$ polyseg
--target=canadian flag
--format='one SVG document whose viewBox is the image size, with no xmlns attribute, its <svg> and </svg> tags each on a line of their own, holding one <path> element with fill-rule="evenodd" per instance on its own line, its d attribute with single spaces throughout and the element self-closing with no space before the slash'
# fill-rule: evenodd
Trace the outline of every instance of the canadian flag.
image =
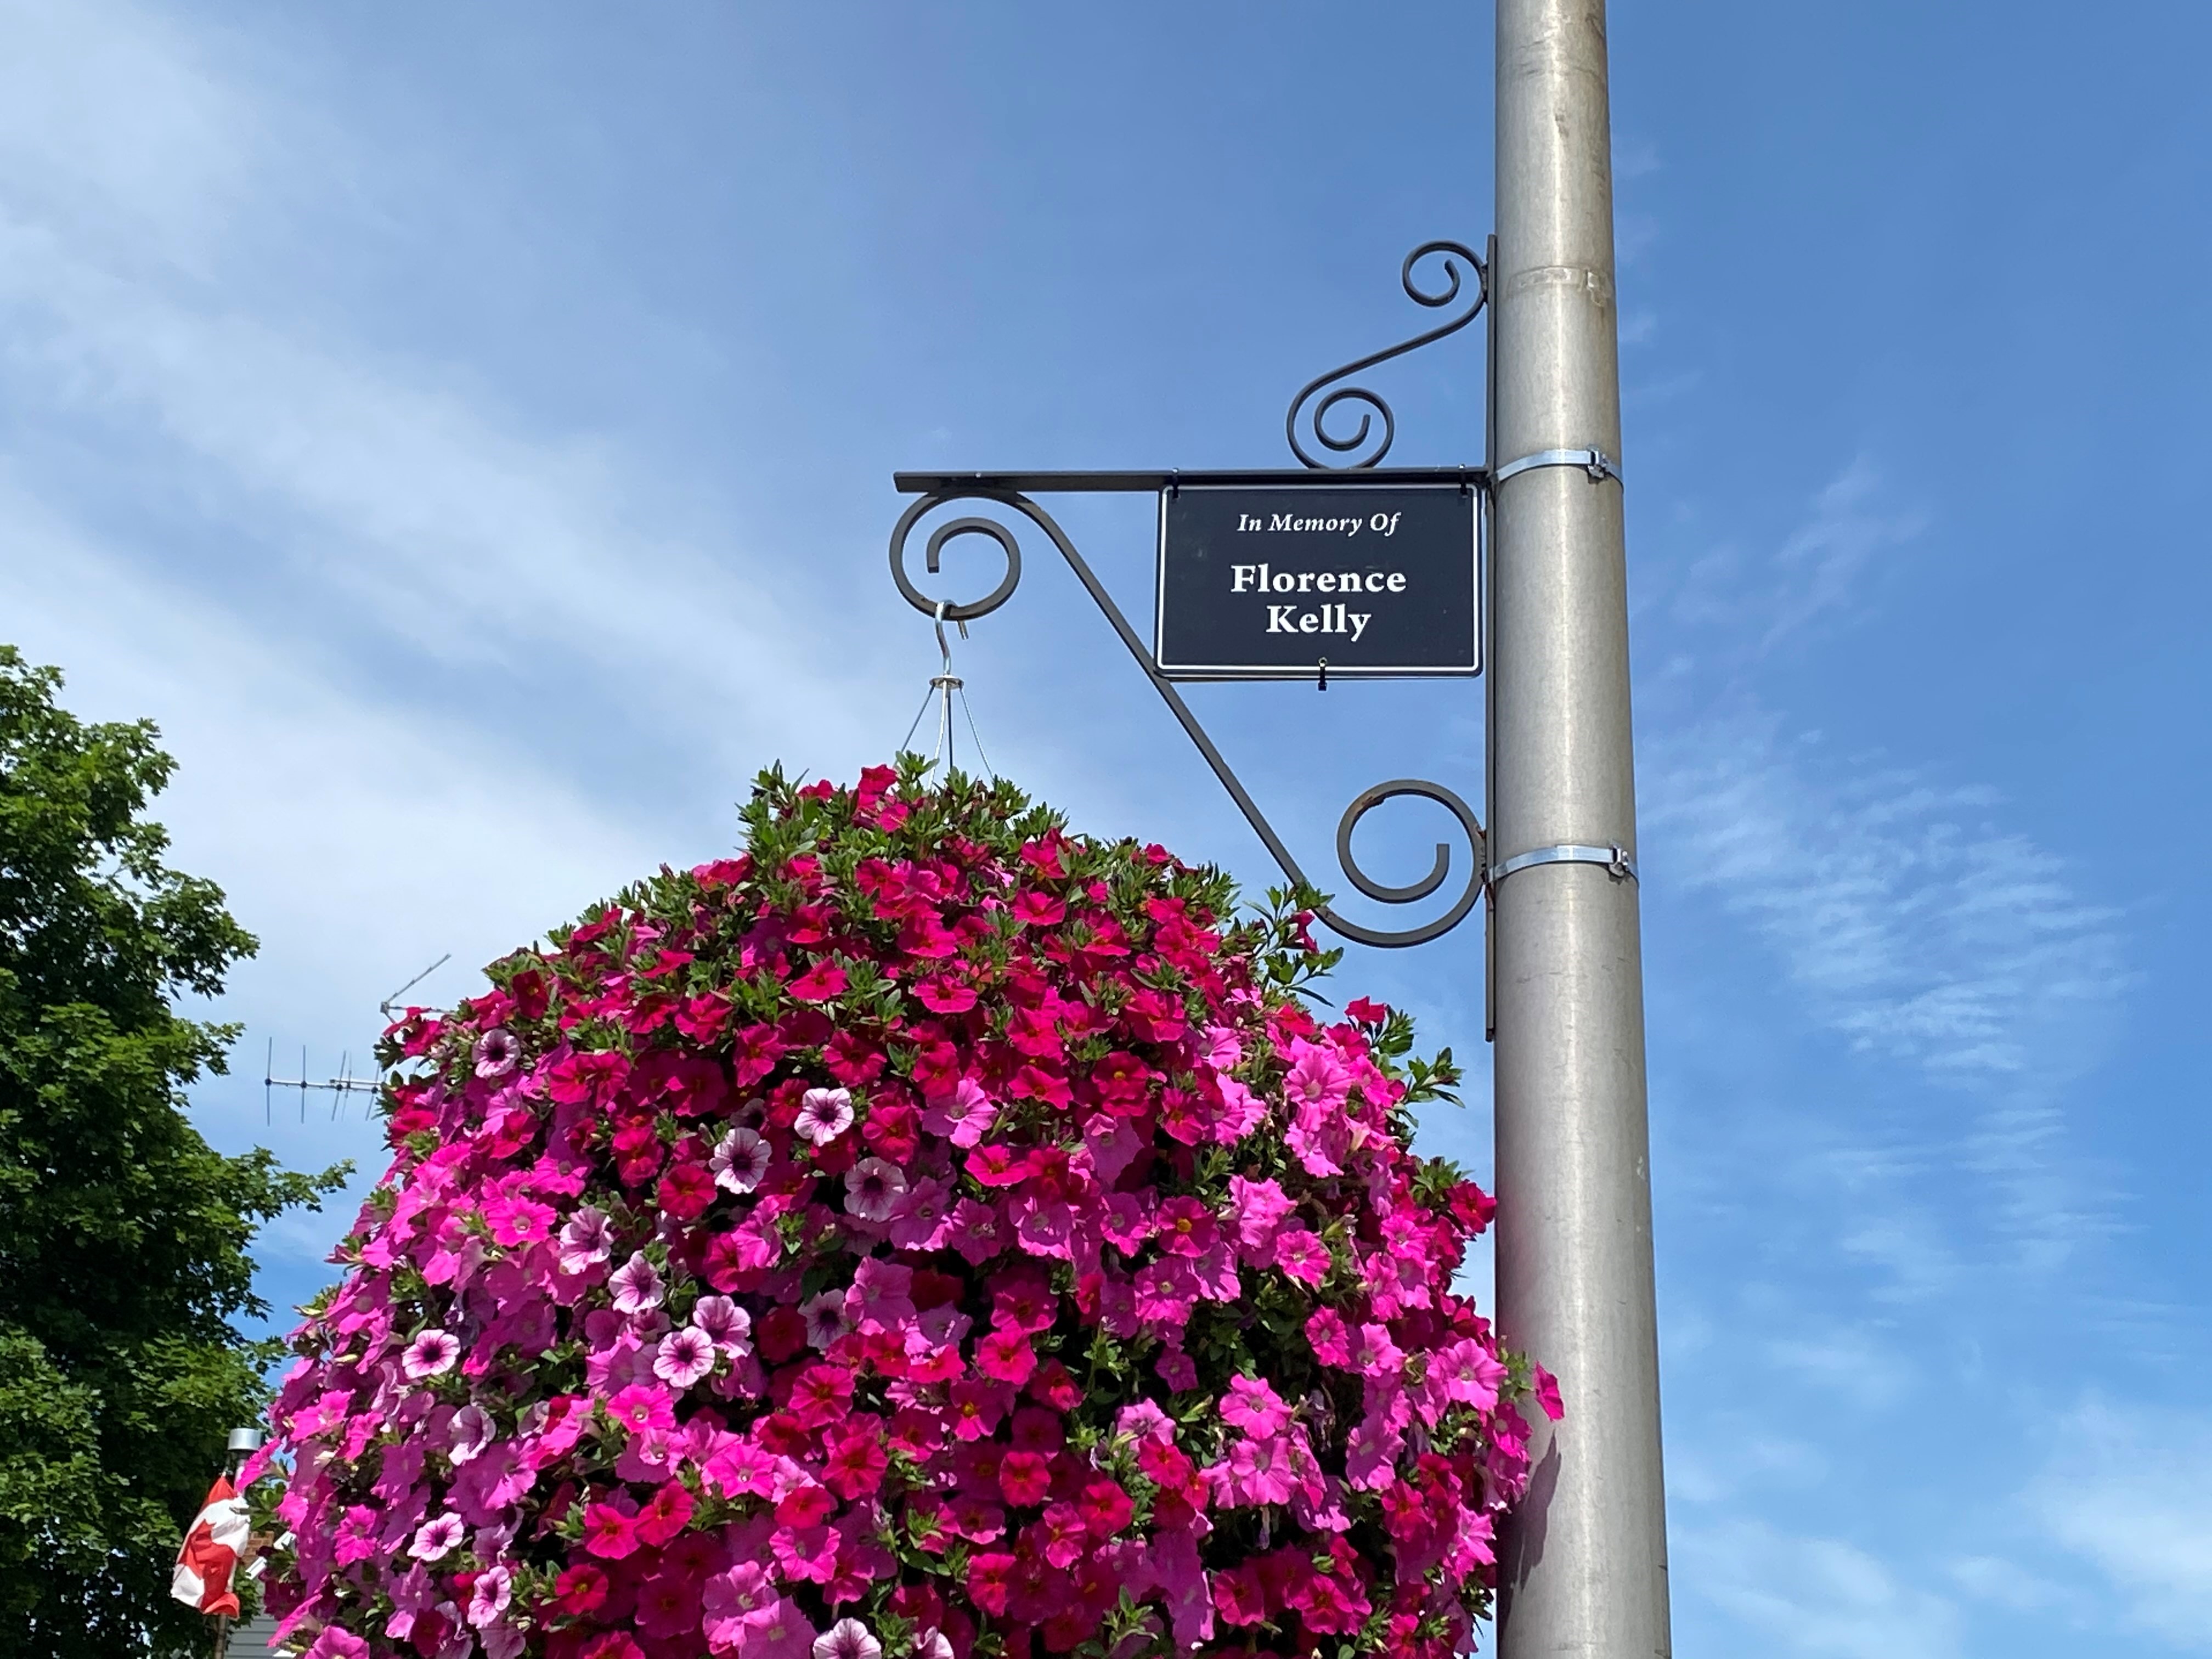
<svg viewBox="0 0 2212 1659">
<path fill-rule="evenodd" d="M 247 1506 L 227 1477 L 218 1477 L 183 1542 L 173 1575 L 172 1596 L 204 1613 L 237 1616 L 240 1603 L 230 1588 L 234 1571 L 252 1531 Z"/>
</svg>

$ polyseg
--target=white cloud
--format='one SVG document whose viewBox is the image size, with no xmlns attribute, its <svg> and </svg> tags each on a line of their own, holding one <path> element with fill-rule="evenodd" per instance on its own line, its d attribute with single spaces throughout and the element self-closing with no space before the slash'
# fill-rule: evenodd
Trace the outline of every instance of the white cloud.
<svg viewBox="0 0 2212 1659">
<path fill-rule="evenodd" d="M 2027 1494 L 2032 1513 L 2053 1543 L 2092 1565 L 2110 1583 L 2129 1625 L 2190 1651 L 2212 1651 L 2212 1418 L 2150 1407 L 2093 1400 L 2076 1411 L 2057 1433 L 2059 1449 Z"/>
<path fill-rule="evenodd" d="M 1674 1581 L 1761 1635 L 1769 1653 L 1804 1656 L 1808 1659 L 1952 1659 L 1961 1652 L 1958 1610 L 1948 1599 L 1907 1583 L 1870 1553 L 1841 1540 L 1789 1534 L 1757 1521 L 1744 1521 L 1711 1528 L 1677 1528 Z"/>
<path fill-rule="evenodd" d="M 1689 627 L 1727 629 L 1731 653 L 1755 659 L 1832 612 L 1851 613 L 1863 606 L 1863 582 L 1881 552 L 1910 543 L 1927 528 L 1925 513 L 1887 503 L 1880 472 L 1867 458 L 1853 460 L 1815 494 L 1805 520 L 1771 554 L 1758 559 L 1729 544 L 1715 549 L 1691 563 L 1671 603 L 1673 619 Z"/>
<path fill-rule="evenodd" d="M 2069 1056 L 2067 1036 L 2112 997 L 2120 981 L 2112 912 L 2077 899 L 2057 857 L 1992 820 L 1998 802 L 1985 790 L 1942 787 L 1912 773 L 1832 755 L 1815 733 L 1789 737 L 1777 716 L 1752 713 L 1714 719 L 1654 743 L 1644 794 L 1661 878 L 1678 888 L 1710 893 L 1776 949 L 1816 1013 L 1858 1047 L 1953 1079 L 2017 1079 Z"/>
</svg>

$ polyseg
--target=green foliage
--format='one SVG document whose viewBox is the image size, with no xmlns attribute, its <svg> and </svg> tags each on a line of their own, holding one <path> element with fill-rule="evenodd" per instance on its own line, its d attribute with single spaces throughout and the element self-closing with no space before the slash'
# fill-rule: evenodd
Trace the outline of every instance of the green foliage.
<svg viewBox="0 0 2212 1659">
<path fill-rule="evenodd" d="M 258 1224 L 340 1185 L 343 1167 L 311 1176 L 282 1171 L 266 1151 L 228 1158 L 212 1151 L 184 1115 L 184 1089 L 205 1073 L 220 1073 L 236 1028 L 179 1018 L 173 998 L 219 994 L 226 969 L 256 949 L 213 884 L 167 868 L 166 832 L 142 815 L 173 769 L 150 722 L 85 725 L 55 704 L 61 676 L 0 645 L 0 1653 L 88 1658 L 198 1646 L 204 1621 L 167 1595 L 173 1555 L 221 1460 L 228 1429 L 256 1420 L 266 1396 L 260 1370 L 282 1345 L 246 1341 L 233 1322 L 264 1315 L 246 1249 Z"/>
</svg>

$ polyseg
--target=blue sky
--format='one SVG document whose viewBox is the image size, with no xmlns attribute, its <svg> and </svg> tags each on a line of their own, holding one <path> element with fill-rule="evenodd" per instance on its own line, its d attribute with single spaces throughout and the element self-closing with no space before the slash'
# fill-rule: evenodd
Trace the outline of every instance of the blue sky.
<svg viewBox="0 0 2212 1659">
<path fill-rule="evenodd" d="M 727 846 L 744 782 L 764 762 L 848 777 L 904 733 L 935 653 L 884 572 L 894 467 L 1279 465 L 1281 408 L 1306 377 L 1413 329 L 1395 269 L 1414 242 L 1490 229 L 1490 13 L 1484 6 L 1195 5 L 164 9 L 4 3 L 0 107 L 0 635 L 66 668 L 80 712 L 157 719 L 183 767 L 164 809 L 185 866 L 219 878 L 264 945 L 224 1004 L 256 1078 L 267 1040 L 324 1073 L 374 1040 L 378 998 L 448 950 L 430 994 L 633 875 Z M 1901 1659 L 2212 1652 L 2212 1419 L 2205 987 L 2206 502 L 2210 12 L 2173 0 L 2097 15 L 2056 4 L 1623 3 L 1612 10 L 1624 372 L 1676 1647 L 1683 1654 Z M 1037 547 L 1028 580 L 960 655 L 991 758 L 1092 830 L 1154 836 L 1265 883 L 1264 854 L 1066 574 Z M 1337 812 L 1369 782 L 1423 773 L 1480 796 L 1480 695 L 1471 685 L 1198 687 L 1192 700 L 1288 838 L 1322 866 Z M 1469 334 L 1384 371 L 1407 463 L 1479 459 L 1480 341 Z M 1352 953 L 1343 981 L 1415 1008 L 1429 1036 L 1485 1065 L 1474 929 L 1413 954 Z M 277 1105 L 243 1075 L 200 1090 L 197 1116 L 218 1144 L 376 1165 L 361 1110 Z M 1149 506 L 1075 501 L 1062 520 L 1133 612 L 1148 601 Z M 338 1218 L 302 1218 L 264 1242 L 271 1292 L 308 1295 Z M 1375 833 L 1378 873 L 1424 867 L 1431 828 L 1413 805 Z M 1487 1169 L 1481 1087 L 1427 1142 Z"/>
</svg>

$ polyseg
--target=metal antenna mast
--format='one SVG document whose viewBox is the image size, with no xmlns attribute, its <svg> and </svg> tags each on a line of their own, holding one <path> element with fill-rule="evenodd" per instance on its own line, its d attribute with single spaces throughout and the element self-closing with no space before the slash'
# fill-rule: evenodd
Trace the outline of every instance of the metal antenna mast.
<svg viewBox="0 0 2212 1659">
<path fill-rule="evenodd" d="M 1499 1632 L 1502 1659 L 1662 1659 L 1671 1651 L 1661 1450 L 1629 678 L 1605 3 L 1601 0 L 1497 0 L 1493 466 L 1494 551 L 1490 742 L 1499 1329 L 1559 1376 L 1566 1409 L 1559 1425 L 1538 1425 L 1532 1488 L 1501 1552 Z"/>
</svg>

